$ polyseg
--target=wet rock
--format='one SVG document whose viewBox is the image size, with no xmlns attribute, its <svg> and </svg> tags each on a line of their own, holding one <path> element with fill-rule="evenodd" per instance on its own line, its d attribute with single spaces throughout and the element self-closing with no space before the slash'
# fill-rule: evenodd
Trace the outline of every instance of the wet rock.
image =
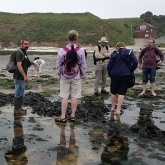
<svg viewBox="0 0 165 165">
<path fill-rule="evenodd" d="M 6 75 L 4 74 L 0 74 L 0 77 L 6 77 Z"/>
<path fill-rule="evenodd" d="M 0 107 L 7 105 L 5 104 L 9 104 L 13 103 L 14 94 L 5 94 L 1 92 L 0 93 Z"/>
<path fill-rule="evenodd" d="M 32 113 L 35 113 L 41 116 L 57 117 L 60 116 L 61 112 L 61 102 L 58 101 L 52 102 L 45 98 L 39 94 L 38 93 L 28 92 L 25 96 L 23 100 L 23 104 L 27 105 L 32 107 Z M 95 104 L 96 99 L 96 97 L 94 101 L 92 96 L 83 97 L 80 103 L 77 108 L 76 117 L 76 119 L 86 122 L 92 121 L 90 122 L 95 122 L 102 119 L 104 117 L 104 113 L 105 113 L 109 112 L 109 108 L 108 108 L 103 104 Z M 14 94 L 8 94 L 0 93 L 0 106 L 6 106 L 4 105 L 9 104 L 13 103 Z M 71 114 L 71 105 L 69 102 L 68 107 L 66 114 L 66 118 L 69 119 Z"/>
<path fill-rule="evenodd" d="M 160 130 L 157 126 L 154 125 L 154 122 L 152 118 L 151 119 L 151 114 L 153 110 L 152 110 L 151 106 L 150 108 L 146 107 L 145 109 L 144 107 L 140 109 L 140 114 L 139 119 L 137 123 L 131 126 L 130 130 L 136 133 L 141 137 L 143 137 L 151 139 L 161 141 L 164 145 L 165 143 L 165 131 Z"/>
<path fill-rule="evenodd" d="M 103 134 L 100 132 L 97 131 L 93 131 L 89 133 L 89 136 L 93 138 L 98 137 L 103 137 Z"/>
</svg>

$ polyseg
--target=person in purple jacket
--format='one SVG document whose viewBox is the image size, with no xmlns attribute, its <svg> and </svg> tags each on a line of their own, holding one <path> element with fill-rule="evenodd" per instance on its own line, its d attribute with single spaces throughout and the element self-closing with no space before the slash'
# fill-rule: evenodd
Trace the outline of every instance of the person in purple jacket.
<svg viewBox="0 0 165 165">
<path fill-rule="evenodd" d="M 110 57 L 107 67 L 108 75 L 110 76 L 111 80 L 110 88 L 111 94 L 111 111 L 113 111 L 117 114 L 119 115 L 121 112 L 121 107 L 123 103 L 125 95 L 127 91 L 129 82 L 130 74 L 137 68 L 138 62 L 136 57 L 133 51 L 125 48 L 125 44 L 122 42 L 120 42 L 116 44 L 116 51 L 113 52 Z M 116 105 L 116 100 L 117 102 L 117 108 L 115 107 Z M 131 72 L 130 70 L 131 67 Z"/>
<path fill-rule="evenodd" d="M 78 32 L 75 30 L 70 30 L 68 34 L 68 43 L 64 48 L 60 48 L 60 49 L 57 56 L 56 63 L 56 71 L 60 78 L 60 92 L 59 96 L 62 98 L 61 109 L 61 115 L 59 118 L 55 118 L 55 122 L 57 122 L 66 123 L 66 119 L 65 116 L 68 104 L 69 95 L 71 98 L 71 108 L 72 112 L 71 114 L 70 121 L 74 122 L 75 120 L 75 113 L 77 109 L 77 103 L 79 98 L 81 98 L 81 79 L 84 74 L 85 74 L 86 68 L 86 60 L 84 48 L 78 47 L 77 43 L 78 39 Z M 70 52 L 76 52 L 77 56 L 76 54 L 76 58 L 78 58 L 78 61 L 77 61 L 79 68 L 75 73 L 73 71 L 73 74 L 69 74 L 66 70 L 67 69 L 63 67 L 65 62 L 67 53 L 70 49 L 71 50 Z M 70 55 L 73 56 L 75 55 L 75 53 L 74 53 Z M 74 68 L 70 70 L 72 71 L 75 69 Z M 74 60 L 75 59 L 71 60 L 74 61 Z"/>
<path fill-rule="evenodd" d="M 163 62 L 164 57 L 163 53 L 157 48 L 154 46 L 155 40 L 153 38 L 149 38 L 148 41 L 148 46 L 141 51 L 138 58 L 138 61 L 142 70 L 143 81 L 142 92 L 138 95 L 141 96 L 145 95 L 147 85 L 148 81 L 148 79 L 150 80 L 151 92 L 152 95 L 155 96 L 156 96 L 156 94 L 154 90 L 155 79 L 156 73 L 156 67 L 158 64 L 156 61 L 157 55 L 159 55 L 161 61 L 159 61 L 159 62 L 159 66 L 162 60 Z"/>
</svg>

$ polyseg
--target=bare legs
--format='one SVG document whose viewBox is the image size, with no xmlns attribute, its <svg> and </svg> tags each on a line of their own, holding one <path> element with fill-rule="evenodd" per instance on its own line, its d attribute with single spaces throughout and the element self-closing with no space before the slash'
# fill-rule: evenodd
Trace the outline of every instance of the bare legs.
<svg viewBox="0 0 165 165">
<path fill-rule="evenodd" d="M 68 104 L 68 99 L 64 98 L 62 99 L 61 112 L 61 117 L 62 119 L 65 118 L 66 111 Z"/>
<path fill-rule="evenodd" d="M 71 102 L 72 108 L 72 110 L 71 117 L 75 117 L 75 113 L 77 109 L 77 99 L 73 98 Z"/>
<path fill-rule="evenodd" d="M 141 96 L 145 95 L 146 89 L 146 84 L 143 84 L 142 88 L 142 92 L 138 95 Z"/>
<path fill-rule="evenodd" d="M 112 106 L 111 104 L 111 110 L 113 110 L 114 112 L 116 103 L 117 97 L 117 95 L 111 94 L 111 102 Z"/>
<path fill-rule="evenodd" d="M 144 84 L 143 83 L 142 89 L 143 91 L 138 95 L 140 96 L 144 96 L 146 92 L 146 86 L 148 85 Z M 151 90 L 151 94 L 154 96 L 156 96 L 156 93 L 154 91 L 154 85 L 155 87 L 154 83 L 152 83 L 150 84 Z"/>
<path fill-rule="evenodd" d="M 65 116 L 68 104 L 68 99 L 64 98 L 62 99 L 61 112 L 62 110 L 61 118 L 65 118 Z M 71 102 L 72 108 L 72 110 L 71 117 L 75 117 L 75 113 L 77 109 L 77 99 L 73 98 Z"/>
<path fill-rule="evenodd" d="M 154 96 L 156 96 L 156 93 L 154 91 L 154 83 L 149 84 L 151 85 L 151 94 Z"/>
<path fill-rule="evenodd" d="M 115 110 L 116 100 L 117 102 L 117 107 L 116 114 L 120 114 L 121 107 L 123 103 L 124 99 L 125 96 L 123 95 L 117 95 L 119 96 L 112 94 L 111 95 L 112 106 L 111 109 L 114 110 Z"/>
</svg>

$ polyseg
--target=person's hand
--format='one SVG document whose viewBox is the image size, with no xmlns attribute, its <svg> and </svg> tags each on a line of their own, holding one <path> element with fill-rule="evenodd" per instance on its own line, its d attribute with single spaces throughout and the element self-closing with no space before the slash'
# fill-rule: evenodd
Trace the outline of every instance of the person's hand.
<svg viewBox="0 0 165 165">
<path fill-rule="evenodd" d="M 155 64 L 158 66 L 160 66 L 162 61 L 159 61 Z"/>
<path fill-rule="evenodd" d="M 28 82 L 28 77 L 26 76 L 24 76 L 24 81 L 27 82 Z"/>
<path fill-rule="evenodd" d="M 143 68 L 143 64 L 139 64 L 139 69 L 142 69 Z"/>
</svg>

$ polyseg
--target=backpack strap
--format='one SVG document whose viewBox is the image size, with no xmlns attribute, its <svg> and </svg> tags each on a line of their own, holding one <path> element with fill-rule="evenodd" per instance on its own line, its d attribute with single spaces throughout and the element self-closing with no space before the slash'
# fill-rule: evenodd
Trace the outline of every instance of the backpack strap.
<svg viewBox="0 0 165 165">
<path fill-rule="evenodd" d="M 106 45 L 106 48 L 108 52 L 108 45 Z"/>
<path fill-rule="evenodd" d="M 67 47 L 62 48 L 67 52 L 71 50 Z M 81 48 L 77 46 L 75 49 L 76 52 Z"/>
<path fill-rule="evenodd" d="M 70 49 L 68 47 L 65 47 L 63 48 L 67 53 Z"/>
<path fill-rule="evenodd" d="M 25 56 L 24 52 L 20 49 L 19 49 L 15 52 L 20 52 L 23 56 L 22 62 L 24 60 Z"/>
<path fill-rule="evenodd" d="M 98 47 L 99 53 L 101 50 L 101 46 L 99 44 Z M 108 51 L 108 45 L 105 46 L 107 51 Z"/>
<path fill-rule="evenodd" d="M 23 55 L 22 62 L 24 60 L 25 56 L 22 50 L 20 49 L 19 49 L 14 52 L 14 56 L 11 56 L 10 59 L 14 61 L 14 62 L 16 66 L 16 53 L 19 52 Z"/>
</svg>

